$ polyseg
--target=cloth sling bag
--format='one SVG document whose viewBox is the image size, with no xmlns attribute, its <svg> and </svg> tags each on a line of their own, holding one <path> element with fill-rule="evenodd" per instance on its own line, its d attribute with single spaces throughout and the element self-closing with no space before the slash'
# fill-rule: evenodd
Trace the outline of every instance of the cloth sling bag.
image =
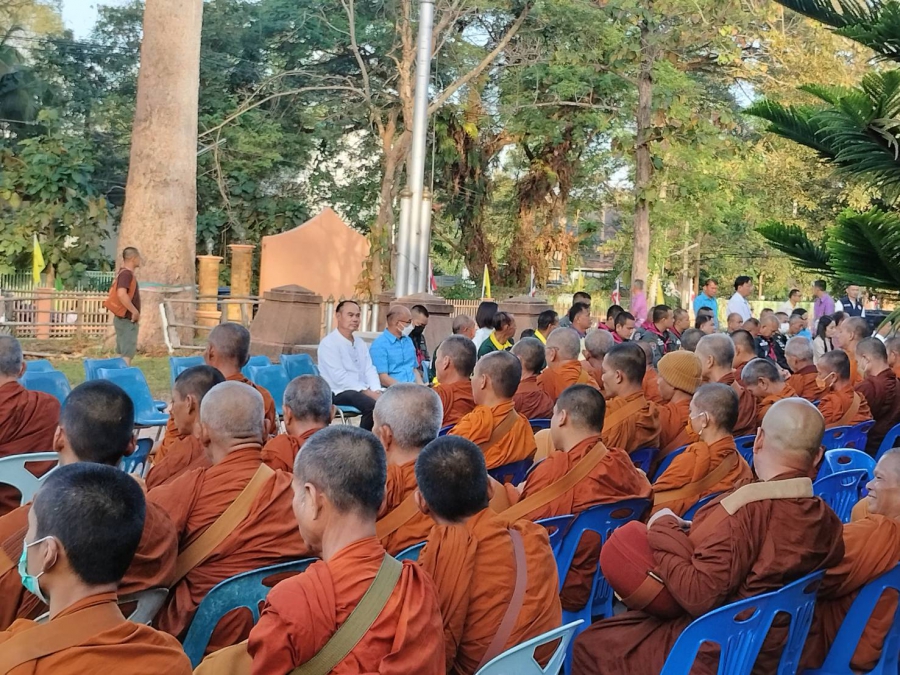
<svg viewBox="0 0 900 675">
<path fill-rule="evenodd" d="M 104 307 L 117 317 L 125 318 L 129 312 L 118 298 L 118 283 L 120 275 L 126 270 L 121 268 L 115 278 L 110 288 L 107 299 L 103 303 Z M 138 284 L 132 272 L 132 279 L 128 289 L 128 298 L 133 298 Z"/>
<path fill-rule="evenodd" d="M 855 417 L 859 410 L 861 403 L 861 396 L 858 392 L 854 392 L 852 403 L 848 409 L 840 419 L 828 427 L 830 428 L 849 425 L 851 420 Z"/>
<path fill-rule="evenodd" d="M 718 466 L 701 479 L 687 484 L 679 488 L 663 491 L 654 494 L 654 506 L 665 504 L 686 499 L 693 499 L 700 496 L 722 480 L 739 464 L 739 453 L 735 450 L 721 461 Z"/>
<path fill-rule="evenodd" d="M 582 367 L 582 369 L 576 381 L 576 384 L 586 384 L 589 382 L 590 376 Z"/>
<path fill-rule="evenodd" d="M 519 416 L 514 408 L 494 429 L 489 439 L 485 442 L 478 445 L 485 454 L 488 451 L 501 440 L 511 431 Z"/>
<path fill-rule="evenodd" d="M 606 431 L 614 428 L 620 424 L 626 419 L 632 415 L 638 413 L 647 404 L 647 400 L 643 396 L 638 398 L 624 405 L 623 407 L 616 410 L 606 416 L 603 429 Z"/>
</svg>

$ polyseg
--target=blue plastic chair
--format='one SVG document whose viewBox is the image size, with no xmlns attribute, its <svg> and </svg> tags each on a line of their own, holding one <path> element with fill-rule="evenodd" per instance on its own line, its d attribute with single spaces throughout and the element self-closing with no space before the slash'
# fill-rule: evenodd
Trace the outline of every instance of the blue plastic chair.
<svg viewBox="0 0 900 675">
<path fill-rule="evenodd" d="M 876 460 L 880 459 L 883 454 L 896 446 L 898 438 L 900 438 L 900 423 L 891 428 L 883 440 L 876 454 Z"/>
<path fill-rule="evenodd" d="M 39 488 L 43 481 L 53 470 L 49 471 L 41 477 L 36 477 L 26 468 L 27 464 L 37 462 L 58 461 L 58 454 L 54 452 L 40 452 L 38 453 L 27 453 L 0 458 L 0 484 L 5 484 L 14 487 L 21 495 L 20 506 L 28 503 Z"/>
<path fill-rule="evenodd" d="M 864 469 L 867 473 L 867 479 L 870 480 L 874 477 L 875 461 L 872 457 L 863 451 L 850 448 L 839 448 L 841 449 L 826 450 L 817 476 L 817 480 L 831 474 L 852 469 Z"/>
<path fill-rule="evenodd" d="M 55 370 L 47 371 L 38 371 L 26 371 L 20 381 L 25 388 L 32 391 L 38 391 L 49 394 L 53 396 L 63 403 L 72 389 L 64 373 Z"/>
<path fill-rule="evenodd" d="M 548 532 L 550 544 L 554 554 L 554 558 L 558 558 L 561 548 L 562 541 L 575 519 L 575 515 L 570 514 L 546 518 L 536 521 L 536 523 L 542 525 Z"/>
<path fill-rule="evenodd" d="M 169 361 L 171 386 L 174 387 L 175 380 L 180 374 L 189 368 L 197 366 L 204 365 L 205 362 L 203 356 L 184 356 L 182 357 L 170 356 Z"/>
<path fill-rule="evenodd" d="M 581 625 L 582 621 L 575 621 L 531 639 L 510 649 L 494 658 L 477 671 L 476 675 L 555 675 L 559 672 L 576 632 Z M 536 660 L 534 654 L 538 648 L 556 641 L 560 641 L 546 666 L 542 667 Z"/>
<path fill-rule="evenodd" d="M 853 506 L 861 499 L 861 492 L 867 481 L 867 474 L 865 469 L 851 469 L 830 474 L 816 480 L 813 485 L 814 494 L 824 500 L 838 516 L 843 523 L 849 523 Z"/>
<path fill-rule="evenodd" d="M 718 496 L 722 494 L 720 491 L 706 496 L 702 498 L 684 513 L 683 519 L 688 521 L 692 520 L 698 511 Z"/>
<path fill-rule="evenodd" d="M 283 401 L 286 388 L 290 381 L 287 372 L 283 366 L 279 365 L 269 365 L 265 366 L 249 366 L 250 375 L 249 379 L 256 384 L 266 389 L 272 396 L 275 402 L 276 412 L 280 418 L 283 413 Z"/>
<path fill-rule="evenodd" d="M 854 426 L 842 426 L 826 429 L 823 438 L 822 444 L 826 450 L 845 448 L 864 450 L 866 446 L 868 432 L 875 423 L 871 420 Z"/>
<path fill-rule="evenodd" d="M 98 359 L 84 359 L 83 364 L 86 381 L 100 379 L 104 379 L 98 374 L 100 369 L 112 370 L 113 369 L 123 369 L 129 367 L 122 357 L 114 357 L 116 358 Z"/>
<path fill-rule="evenodd" d="M 255 356 L 251 356 L 248 361 L 241 370 L 242 374 L 247 378 L 252 380 L 250 369 L 252 367 L 256 367 L 272 365 L 272 363 L 269 358 L 263 355 L 259 355 Z"/>
<path fill-rule="evenodd" d="M 891 589 L 900 591 L 900 564 L 898 566 L 876 578 L 861 589 L 846 615 L 827 656 L 821 668 L 805 670 L 804 675 L 843 675 L 854 672 L 851 666 L 851 660 L 864 631 L 877 603 L 885 591 Z M 900 666 L 900 604 L 898 604 L 891 627 L 885 636 L 880 659 L 868 675 L 896 675 Z"/>
<path fill-rule="evenodd" d="M 778 668 L 773 675 L 795 675 L 812 619 L 818 587 L 825 572 L 818 572 L 802 578 L 775 591 L 736 602 L 708 613 L 692 622 L 680 635 L 668 655 L 660 675 L 690 675 L 698 650 L 705 644 L 714 643 L 720 647 L 717 675 L 750 675 L 770 628 L 777 615 L 789 614 L 791 619 L 788 635 Z"/>
<path fill-rule="evenodd" d="M 396 559 L 401 561 L 408 560 L 417 561 L 421 551 L 427 542 L 421 542 L 405 549 L 395 556 Z"/>
<path fill-rule="evenodd" d="M 551 419 L 539 418 L 537 419 L 528 420 L 533 432 L 536 432 L 540 430 L 549 429 L 551 425 Z"/>
<path fill-rule="evenodd" d="M 642 448 L 629 453 L 629 455 L 635 467 L 640 468 L 645 474 L 649 475 L 653 461 L 659 451 L 657 448 Z"/>
<path fill-rule="evenodd" d="M 438 433 L 439 437 L 448 435 L 451 432 L 455 425 L 451 424 L 441 428 Z"/>
<path fill-rule="evenodd" d="M 135 425 L 143 427 L 166 426 L 170 415 L 159 410 L 152 398 L 150 390 L 142 371 L 134 366 L 129 368 L 98 369 L 97 378 L 108 380 L 116 384 L 126 391 L 134 404 L 135 418 Z"/>
<path fill-rule="evenodd" d="M 252 613 L 254 624 L 260 619 L 260 605 L 265 599 L 271 588 L 263 583 L 267 579 L 276 575 L 293 572 L 301 573 L 317 559 L 308 558 L 300 560 L 283 563 L 243 573 L 221 582 L 212 588 L 199 605 L 183 643 L 183 647 L 194 668 L 198 666 L 203 657 L 210 638 L 219 621 L 230 611 L 240 608 L 246 608 Z"/>
<path fill-rule="evenodd" d="M 525 480 L 528 471 L 533 464 L 532 458 L 527 459 L 507 464 L 488 470 L 488 474 L 496 480 L 503 484 L 508 483 L 514 485 L 518 485 Z"/>
<path fill-rule="evenodd" d="M 292 380 L 299 376 L 306 375 L 319 375 L 319 371 L 309 354 L 281 354 L 281 363 L 287 371 L 289 379 Z"/>
<path fill-rule="evenodd" d="M 735 444 L 738 451 L 745 460 L 750 466 L 752 470 L 753 467 L 753 447 L 755 440 L 755 435 L 749 435 L 735 438 Z"/>
<path fill-rule="evenodd" d="M 674 450 L 665 456 L 660 462 L 650 482 L 655 482 L 665 471 L 671 464 L 674 459 L 685 451 L 688 445 L 684 445 Z"/>
<path fill-rule="evenodd" d="M 141 438 L 137 440 L 135 451 L 130 455 L 122 458 L 119 463 L 119 469 L 127 473 L 142 477 L 146 474 L 148 457 L 153 447 L 153 440 L 149 438 Z"/>
<path fill-rule="evenodd" d="M 39 359 L 35 360 L 30 360 L 25 362 L 26 368 L 26 373 L 31 372 L 31 373 L 40 372 L 50 372 L 56 370 L 50 361 L 45 359 Z"/>
<path fill-rule="evenodd" d="M 340 417 L 342 424 L 347 424 L 347 419 L 363 415 L 361 411 L 353 406 L 343 405 L 335 405 L 337 412 L 337 416 Z"/>
</svg>

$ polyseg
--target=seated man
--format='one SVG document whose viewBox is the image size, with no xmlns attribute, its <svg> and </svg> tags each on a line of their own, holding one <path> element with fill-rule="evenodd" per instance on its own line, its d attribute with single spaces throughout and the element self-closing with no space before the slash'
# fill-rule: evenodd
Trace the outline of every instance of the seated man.
<svg viewBox="0 0 900 675">
<path fill-rule="evenodd" d="M 743 379 L 745 387 L 751 392 L 758 401 L 757 414 L 757 424 L 761 425 L 763 418 L 774 403 L 784 399 L 798 396 L 792 387 L 784 381 L 782 374 L 776 363 L 767 359 L 757 358 L 747 363 L 743 370 Z"/>
<path fill-rule="evenodd" d="M 612 348 L 604 359 L 602 377 L 605 391 L 608 397 L 602 440 L 607 447 L 621 448 L 629 453 L 642 448 L 659 448 L 660 423 L 657 405 L 645 399 L 642 384 L 646 370 L 646 357 L 643 349 L 636 343 L 623 343 Z"/>
<path fill-rule="evenodd" d="M 856 356 L 860 371 L 864 378 L 854 389 L 864 396 L 869 405 L 875 423 L 868 433 L 866 452 L 874 456 L 885 437 L 892 427 L 900 423 L 900 381 L 887 364 L 887 354 L 883 343 L 876 338 L 866 338 L 856 345 Z"/>
<path fill-rule="evenodd" d="M 814 360 L 814 351 L 812 341 L 802 336 L 795 336 L 788 341 L 785 350 L 785 357 L 788 366 L 793 374 L 786 381 L 800 397 L 813 402 L 819 401 L 824 393 L 823 389 L 818 382 L 818 373 Z"/>
<path fill-rule="evenodd" d="M 165 673 L 169 675 L 191 675 L 191 665 L 176 639 L 149 627 L 126 621 L 116 603 L 119 584 L 132 562 L 145 528 L 145 499 L 140 487 L 131 477 L 113 467 L 88 462 L 65 465 L 52 473 L 37 493 L 28 515 L 23 555 L 19 565 L 23 583 L 49 604 L 50 619 L 45 625 L 22 619 L 0 634 L 0 662 L 8 675 L 64 675 L 68 673 Z"/>
<path fill-rule="evenodd" d="M 475 402 L 473 396 L 471 379 L 476 363 L 476 352 L 474 344 L 471 339 L 460 335 L 453 335 L 444 340 L 439 347 L 435 355 L 436 375 L 439 383 L 433 386 L 443 407 L 442 426 L 453 425 L 475 408 Z"/>
<path fill-rule="evenodd" d="M 416 476 L 419 488 L 416 497 L 421 510 L 432 517 L 436 523 L 419 558 L 422 569 L 435 580 L 444 630 L 444 642 L 448 673 L 459 675 L 474 673 L 488 661 L 507 649 L 562 625 L 556 566 L 546 530 L 541 526 L 522 519 L 511 524 L 488 508 L 490 493 L 484 458 L 478 447 L 466 439 L 446 435 L 430 443 L 423 449 L 416 462 Z M 520 574 L 519 565 L 523 565 L 526 573 Z M 519 603 L 514 602 L 517 595 L 523 597 Z"/>
<path fill-rule="evenodd" d="M 565 328 L 556 329 L 548 338 L 545 350 L 547 366 L 537 377 L 538 386 L 555 402 L 563 390 L 574 384 L 585 384 L 599 390 L 599 386 L 590 373 L 583 367 L 579 357 L 581 353 L 581 340 L 575 329 Z"/>
<path fill-rule="evenodd" d="M 483 450 L 488 470 L 533 457 L 536 450 L 534 435 L 528 420 L 516 411 L 512 400 L 520 383 L 522 369 L 519 360 L 509 352 L 501 351 L 483 356 L 476 365 L 472 382 L 476 406 L 474 410 L 462 418 L 452 431 L 453 435 L 469 439 Z"/>
<path fill-rule="evenodd" d="M 752 334 L 745 330 L 739 330 L 734 332 L 731 336 L 734 346 L 734 354 L 733 368 L 735 377 L 738 382 L 742 382 L 743 378 L 742 373 L 744 366 L 752 360 L 758 358 L 755 339 Z"/>
<path fill-rule="evenodd" d="M 595 331 L 589 332 L 584 341 L 583 355 L 585 360 L 581 362 L 585 369 L 595 380 L 600 388 L 601 393 L 603 393 L 602 382 L 602 363 L 605 356 L 615 343 L 613 339 L 611 331 L 607 330 L 599 329 Z"/>
<path fill-rule="evenodd" d="M 706 384 L 698 388 L 691 401 L 688 422 L 692 431 L 699 439 L 674 458 L 669 466 L 654 483 L 654 513 L 664 508 L 669 509 L 677 515 L 682 516 L 699 501 L 709 495 L 730 491 L 753 481 L 753 474 L 748 464 L 737 451 L 732 433 L 738 412 L 738 396 L 731 387 L 723 384 Z"/>
<path fill-rule="evenodd" d="M 513 399 L 515 409 L 529 420 L 536 419 L 548 419 L 552 415 L 554 401 L 538 383 L 538 375 L 545 362 L 545 348 L 537 338 L 523 338 L 512 348 L 511 353 L 519 359 L 522 369 L 522 376 L 518 387 Z"/>
<path fill-rule="evenodd" d="M 885 346 L 888 356 L 888 365 L 900 379 L 900 336 L 894 336 L 886 339 L 885 342 Z"/>
<path fill-rule="evenodd" d="M 616 315 L 614 322 L 614 329 L 612 334 L 613 340 L 616 344 L 631 341 L 634 336 L 635 328 L 635 318 L 631 313 L 623 311 Z"/>
<path fill-rule="evenodd" d="M 735 312 L 728 314 L 726 322 L 726 328 L 728 335 L 732 334 L 738 330 L 740 330 L 743 323 L 743 319 L 741 314 Z"/>
<path fill-rule="evenodd" d="M 658 406 L 660 425 L 660 452 L 655 460 L 660 461 L 671 452 L 682 446 L 695 442 L 698 438 L 689 425 L 689 410 L 691 398 L 701 383 L 701 366 L 698 358 L 693 354 L 683 351 L 677 351 L 666 355 L 660 360 L 657 377 L 660 394 L 664 403 Z"/>
<path fill-rule="evenodd" d="M 823 388 L 823 393 L 819 402 L 818 408 L 826 423 L 826 428 L 855 425 L 872 419 L 872 415 L 865 397 L 854 389 L 850 383 L 850 363 L 846 354 L 841 349 L 835 349 L 820 356 L 817 366 L 820 384 Z"/>
<path fill-rule="evenodd" d="M 742 324 L 742 330 L 746 331 L 752 338 L 755 344 L 758 337 L 759 337 L 760 321 L 752 317 L 745 320 Z"/>
<path fill-rule="evenodd" d="M 785 352 L 786 338 L 779 333 L 779 323 L 773 312 L 760 319 L 760 330 L 757 339 L 757 351 L 756 355 L 760 358 L 767 358 L 777 363 L 781 368 L 789 368 L 785 358 Z"/>
<path fill-rule="evenodd" d="M 636 468 L 624 450 L 604 446 L 601 441 L 606 404 L 599 392 L 585 385 L 574 385 L 562 392 L 556 403 L 551 423 L 552 444 L 558 451 L 553 451 L 530 472 L 520 491 L 506 485 L 515 506 L 501 515 L 510 523 L 523 517 L 533 521 L 556 516 L 579 513 L 595 505 L 613 503 L 628 499 L 650 497 L 651 489 L 646 476 Z M 573 612 L 584 606 L 590 596 L 592 579 L 597 566 L 601 540 L 596 534 L 587 531 L 579 545 L 560 595 L 563 608 Z M 587 471 L 579 481 L 559 496 L 553 496 L 548 489 L 577 467 Z"/>
<path fill-rule="evenodd" d="M 202 365 L 189 368 L 179 374 L 175 381 L 172 391 L 171 418 L 177 432 L 168 450 L 160 460 L 158 455 L 145 479 L 148 490 L 163 485 L 187 470 L 209 465 L 209 460 L 198 436 L 200 405 L 203 398 L 211 388 L 225 381 L 221 373 L 211 366 Z"/>
<path fill-rule="evenodd" d="M 369 348 L 371 359 L 379 378 L 382 387 L 388 387 L 399 382 L 421 384 L 423 380 L 419 372 L 415 346 L 409 336 L 413 329 L 412 314 L 406 306 L 394 305 L 387 310 L 385 330 L 374 340 Z"/>
<path fill-rule="evenodd" d="M 674 323 L 673 313 L 671 308 L 663 304 L 655 306 L 652 310 L 651 319 L 645 325 L 640 341 L 649 344 L 651 348 L 651 366 L 655 369 L 660 359 L 669 351 L 669 344 L 672 339 L 670 331 Z"/>
<path fill-rule="evenodd" d="M 493 317 L 491 325 L 493 329 L 486 339 L 482 341 L 478 348 L 477 355 L 479 359 L 489 353 L 496 351 L 509 351 L 513 343 L 513 338 L 516 333 L 516 324 L 515 317 L 511 314 L 507 312 L 498 311 Z"/>
<path fill-rule="evenodd" d="M 651 344 L 645 341 L 636 341 L 636 343 L 644 351 L 646 359 L 646 365 L 645 374 L 642 383 L 642 389 L 646 398 L 656 404 L 661 404 L 663 401 L 659 391 L 658 380 L 658 374 L 652 362 L 653 356 L 653 350 Z"/>
<path fill-rule="evenodd" d="M 17 339 L 9 335 L 0 335 L 0 458 L 20 454 L 47 451 L 51 449 L 60 411 L 60 402 L 53 396 L 47 393 L 26 390 L 18 381 L 26 370 L 21 347 Z M 19 506 L 21 494 L 10 485 L 0 485 L 0 516 Z M 31 467 L 39 476 L 52 468 L 52 464 L 42 463 Z"/>
<path fill-rule="evenodd" d="M 738 419 L 735 425 L 734 436 L 738 437 L 755 434 L 757 427 L 757 405 L 755 397 L 737 381 L 732 368 L 734 356 L 734 343 L 731 338 L 723 334 L 711 334 L 700 339 L 695 353 L 700 360 L 703 381 L 710 383 L 721 383 L 731 386 L 737 394 L 739 399 Z"/>
<path fill-rule="evenodd" d="M 856 347 L 863 340 L 871 336 L 871 332 L 867 320 L 861 317 L 851 317 L 841 322 L 834 334 L 833 341 L 834 347 L 842 349 L 847 355 L 850 362 L 850 381 L 854 387 L 862 381 L 863 376 L 857 363 L 856 354 Z"/>
<path fill-rule="evenodd" d="M 690 525 L 664 508 L 652 517 L 648 526 L 648 542 L 656 562 L 655 572 L 685 614 L 675 619 L 663 619 L 635 610 L 593 624 L 575 640 L 572 671 L 576 675 L 619 673 L 638 675 L 659 673 L 675 641 L 692 620 L 728 603 L 778 589 L 816 570 L 827 569 L 839 563 L 843 555 L 840 520 L 823 500 L 814 496 L 809 476 L 820 453 L 824 424 L 813 404 L 799 398 L 776 402 L 764 420 L 754 445 L 754 466 L 760 481 L 738 489 L 702 508 Z M 768 637 L 756 664 L 759 673 L 775 673 L 787 632 L 781 629 Z M 705 644 L 698 654 L 697 672 L 716 673 L 717 648 Z"/>
<path fill-rule="evenodd" d="M 681 335 L 681 349 L 688 352 L 695 352 L 698 342 L 703 336 L 712 332 L 708 333 L 698 328 L 689 328 Z M 714 325 L 712 321 L 712 317 L 707 317 L 705 323 Z"/>
<path fill-rule="evenodd" d="M 454 317 L 451 326 L 452 335 L 458 335 L 473 340 L 478 326 L 473 318 L 467 315 L 461 314 Z M 428 375 L 428 382 L 433 383 L 437 376 L 436 370 L 437 350 L 435 350 L 432 358 Z"/>
<path fill-rule="evenodd" d="M 331 389 L 325 379 L 315 375 L 302 375 L 292 380 L 285 389 L 283 404 L 283 412 L 286 434 L 281 434 L 269 440 L 263 448 L 261 454 L 263 462 L 273 469 L 287 472 L 291 472 L 297 455 L 307 440 L 316 432 L 330 425 L 334 417 Z"/>
<path fill-rule="evenodd" d="M 670 338 L 667 342 L 667 352 L 675 351 L 682 348 L 682 338 L 685 331 L 690 328 L 690 316 L 688 310 L 681 308 L 677 308 L 673 310 L 673 325 L 669 330 Z"/>
<path fill-rule="evenodd" d="M 84 461 L 116 467 L 123 457 L 134 452 L 133 423 L 134 405 L 124 390 L 107 380 L 97 380 L 84 383 L 73 389 L 65 401 L 52 447 L 59 455 L 60 467 Z M 174 575 L 178 544 L 174 528 L 165 511 L 157 505 L 147 503 L 143 534 L 131 563 L 119 585 L 119 593 L 124 596 L 153 588 L 168 587 Z M 16 618 L 35 618 L 47 611 L 46 605 L 34 594 L 25 590 L 15 564 L 21 557 L 24 533 L 28 525 L 28 516 L 33 504 L 29 503 L 0 518 L 0 630 L 6 630 Z M 75 520 L 87 515 L 77 512 Z"/>
</svg>

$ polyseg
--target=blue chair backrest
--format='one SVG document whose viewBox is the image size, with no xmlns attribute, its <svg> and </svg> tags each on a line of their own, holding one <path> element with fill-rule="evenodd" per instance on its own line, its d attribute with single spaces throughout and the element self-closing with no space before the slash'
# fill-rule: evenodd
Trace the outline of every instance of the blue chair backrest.
<svg viewBox="0 0 900 675">
<path fill-rule="evenodd" d="M 170 378 L 170 383 L 174 388 L 175 379 L 184 371 L 191 367 L 202 365 L 205 363 L 203 356 L 187 356 L 181 357 L 169 356 Z"/>
<path fill-rule="evenodd" d="M 510 649 L 494 658 L 477 671 L 476 675 L 556 675 L 562 666 L 571 642 L 582 622 L 576 621 L 531 639 Z M 534 656 L 535 651 L 540 647 L 556 641 L 560 640 L 551 658 L 544 667 L 540 666 Z"/>
<path fill-rule="evenodd" d="M 135 451 L 130 455 L 121 459 L 119 463 L 119 469 L 127 473 L 142 477 L 146 474 L 149 455 L 153 447 L 153 440 L 149 438 L 141 438 L 137 440 Z"/>
<path fill-rule="evenodd" d="M 396 559 L 401 561 L 408 560 L 417 561 L 421 551 L 427 542 L 421 542 L 405 549 L 395 556 Z"/>
<path fill-rule="evenodd" d="M 900 592 L 900 564 L 891 570 L 877 577 L 862 588 L 850 607 L 842 623 L 823 665 L 820 669 L 805 671 L 805 675 L 840 675 L 854 672 L 851 666 L 851 661 L 861 637 L 878 602 L 884 592 L 890 589 Z M 898 604 L 890 627 L 884 639 L 881 656 L 874 669 L 867 672 L 871 675 L 896 675 L 900 666 L 900 604 Z"/>
<path fill-rule="evenodd" d="M 900 423 L 891 428 L 883 440 L 876 454 L 876 460 L 880 459 L 883 454 L 894 447 L 897 443 L 898 438 L 900 438 Z"/>
<path fill-rule="evenodd" d="M 706 496 L 702 498 L 685 512 L 683 519 L 691 521 L 699 510 L 721 494 L 721 492 L 717 492 Z"/>
<path fill-rule="evenodd" d="M 50 361 L 45 359 L 38 359 L 36 360 L 30 360 L 25 362 L 26 368 L 26 372 L 47 372 L 56 370 Z"/>
<path fill-rule="evenodd" d="M 49 394 L 55 397 L 62 403 L 71 391 L 71 387 L 64 373 L 53 370 L 51 371 L 26 371 L 20 381 L 25 388 L 32 391 L 38 391 Z"/>
<path fill-rule="evenodd" d="M 815 481 L 813 485 L 814 494 L 824 500 L 833 510 L 844 523 L 849 523 L 853 506 L 861 499 L 861 492 L 867 481 L 867 474 L 865 469 L 852 469 L 827 475 Z"/>
<path fill-rule="evenodd" d="M 124 359 L 119 357 L 104 359 L 84 359 L 83 364 L 86 381 L 98 379 L 102 379 L 98 371 L 101 369 L 123 369 L 129 367 Z"/>
<path fill-rule="evenodd" d="M 826 429 L 823 438 L 822 444 L 826 450 L 831 450 L 841 448 L 847 448 L 864 450 L 866 445 L 868 432 L 874 424 L 873 419 L 854 426 L 843 426 Z"/>
<path fill-rule="evenodd" d="M 753 465 L 753 447 L 755 440 L 755 435 L 749 435 L 735 438 L 735 444 L 738 451 L 745 460 L 749 464 L 752 469 Z"/>
<path fill-rule="evenodd" d="M 311 356 L 307 354 L 282 354 L 280 359 L 288 374 L 289 379 L 292 380 L 299 376 L 306 375 L 319 375 L 319 370 L 313 361 Z"/>
<path fill-rule="evenodd" d="M 254 623 L 259 620 L 260 606 L 272 588 L 263 582 L 273 576 L 292 572 L 301 573 L 317 559 L 310 558 L 279 564 L 240 574 L 221 582 L 212 588 L 199 605 L 183 643 L 184 651 L 190 659 L 193 667 L 197 667 L 202 659 L 210 638 L 217 624 L 223 616 L 234 609 L 243 608 L 249 609 L 253 616 Z"/>
<path fill-rule="evenodd" d="M 439 431 L 438 436 L 444 436 L 450 433 L 454 427 L 455 425 L 451 424 L 441 428 Z"/>
<path fill-rule="evenodd" d="M 674 459 L 685 451 L 688 445 L 684 445 L 668 453 L 659 463 L 651 479 L 651 482 L 656 481 L 665 471 L 671 464 Z"/>
<path fill-rule="evenodd" d="M 142 371 L 135 367 L 109 369 L 103 368 L 97 369 L 97 379 L 106 379 L 116 384 L 126 391 L 134 404 L 135 424 L 141 426 L 160 426 L 166 424 L 169 417 L 166 413 L 159 411 L 153 399 L 148 385 Z"/>
<path fill-rule="evenodd" d="M 818 572 L 802 578 L 776 591 L 739 601 L 713 611 L 693 621 L 680 635 L 668 655 L 660 675 L 690 675 L 698 651 L 703 644 L 716 643 L 720 648 L 718 675 L 750 675 L 771 626 L 777 614 L 789 614 L 791 619 L 788 637 L 775 675 L 792 675 L 796 673 L 803 646 L 809 630 L 815 605 L 817 589 L 825 572 Z"/>
<path fill-rule="evenodd" d="M 487 471 L 489 475 L 501 483 L 508 483 L 513 485 L 517 485 L 524 481 L 528 471 L 533 464 L 532 458 L 527 459 L 494 468 Z"/>
<path fill-rule="evenodd" d="M 547 518 L 536 521 L 536 523 L 542 525 L 548 532 L 551 548 L 553 549 L 554 557 L 558 558 L 561 548 L 562 541 L 575 519 L 575 515 L 561 515 Z"/>
<path fill-rule="evenodd" d="M 49 471 L 39 478 L 34 475 L 25 466 L 35 462 L 58 462 L 58 454 L 54 452 L 38 452 L 7 456 L 0 459 L 0 484 L 10 485 L 17 489 L 21 495 L 20 505 L 24 505 L 29 502 L 43 481 L 51 472 Z"/>
<path fill-rule="evenodd" d="M 535 419 L 529 420 L 529 423 L 534 433 L 535 432 L 540 430 L 549 429 L 551 424 L 551 419 L 539 418 Z"/>
<path fill-rule="evenodd" d="M 656 448 L 642 448 L 629 453 L 629 455 L 634 465 L 644 471 L 648 476 L 651 470 L 651 466 L 659 450 Z"/>
<path fill-rule="evenodd" d="M 864 469 L 867 473 L 869 481 L 874 477 L 875 461 L 872 457 L 863 451 L 850 448 L 840 448 L 832 450 L 827 450 L 824 455 L 817 478 L 822 478 L 830 474 L 853 469 Z"/>
<path fill-rule="evenodd" d="M 264 366 L 250 366 L 249 369 L 250 374 L 249 379 L 256 384 L 266 389 L 272 396 L 274 400 L 277 414 L 281 416 L 283 412 L 283 402 L 285 390 L 290 381 L 287 372 L 283 366 L 279 365 L 268 365 Z"/>
<path fill-rule="evenodd" d="M 246 378 L 251 379 L 251 374 L 249 369 L 252 367 L 267 366 L 272 364 L 268 357 L 261 355 L 249 357 L 248 363 L 240 370 Z"/>
</svg>

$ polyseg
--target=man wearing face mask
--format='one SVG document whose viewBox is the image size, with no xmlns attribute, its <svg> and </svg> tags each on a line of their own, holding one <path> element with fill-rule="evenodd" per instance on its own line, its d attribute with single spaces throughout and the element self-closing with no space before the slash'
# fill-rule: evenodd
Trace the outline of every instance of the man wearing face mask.
<svg viewBox="0 0 900 675">
<path fill-rule="evenodd" d="M 855 425 L 873 419 L 867 402 L 861 393 L 855 392 L 850 380 L 850 363 L 846 353 L 838 349 L 823 354 L 816 364 L 818 375 L 816 383 L 823 391 L 818 406 L 828 428 L 839 426 Z"/>
<path fill-rule="evenodd" d="M 429 312 L 425 306 L 418 304 L 411 307 L 412 327 L 409 336 L 412 341 L 416 351 L 417 367 L 421 373 L 427 372 L 429 353 L 424 333 L 429 321 Z"/>
<path fill-rule="evenodd" d="M 415 345 L 410 337 L 414 329 L 412 313 L 409 309 L 401 305 L 394 305 L 389 308 L 386 318 L 386 327 L 383 333 L 372 342 L 369 351 L 372 362 L 378 374 L 381 385 L 387 387 L 399 382 L 422 384 L 423 380 L 419 371 Z"/>
</svg>

